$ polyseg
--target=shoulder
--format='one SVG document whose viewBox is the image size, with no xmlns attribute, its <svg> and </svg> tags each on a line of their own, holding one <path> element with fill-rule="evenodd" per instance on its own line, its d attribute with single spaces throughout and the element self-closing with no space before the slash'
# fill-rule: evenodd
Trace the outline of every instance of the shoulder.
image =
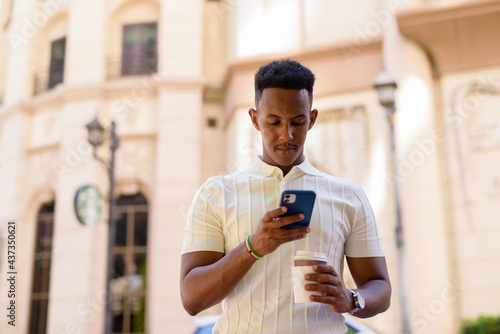
<svg viewBox="0 0 500 334">
<path fill-rule="evenodd" d="M 331 175 L 327 173 L 322 171 L 310 164 L 306 168 L 306 173 L 322 179 L 328 183 L 333 186 L 344 188 L 352 189 L 361 190 L 360 186 L 359 186 L 354 182 L 350 180 L 340 177 Z"/>
<path fill-rule="evenodd" d="M 202 197 L 203 198 L 210 198 L 216 196 L 221 192 L 222 188 L 222 183 L 220 179 L 220 177 L 216 176 L 214 177 L 210 177 L 200 186 L 196 192 L 195 197 L 196 198 Z"/>
<path fill-rule="evenodd" d="M 329 183 L 333 185 L 339 186 L 343 188 L 346 188 L 358 191 L 361 190 L 362 192 L 362 188 L 357 184 L 354 181 L 340 177 L 331 175 L 316 169 L 316 176 L 317 176 L 324 179 Z"/>
<path fill-rule="evenodd" d="M 364 192 L 362 188 L 358 184 L 351 180 L 340 178 L 338 178 L 340 183 L 344 185 L 343 186 L 350 189 L 353 193 L 358 194 L 364 194 Z"/>
<path fill-rule="evenodd" d="M 238 172 L 230 174 L 225 175 L 213 176 L 209 177 L 202 185 L 199 189 L 199 192 L 216 194 L 218 193 L 220 194 L 225 191 L 229 191 L 236 186 L 237 182 L 244 178 L 248 178 L 245 174 L 241 172 Z"/>
<path fill-rule="evenodd" d="M 322 175 L 320 175 L 328 184 L 330 189 L 335 193 L 343 197 L 353 197 L 359 200 L 364 201 L 366 197 L 365 193 L 361 186 L 351 180 L 340 177 L 330 175 L 326 173 L 321 172 Z"/>
</svg>

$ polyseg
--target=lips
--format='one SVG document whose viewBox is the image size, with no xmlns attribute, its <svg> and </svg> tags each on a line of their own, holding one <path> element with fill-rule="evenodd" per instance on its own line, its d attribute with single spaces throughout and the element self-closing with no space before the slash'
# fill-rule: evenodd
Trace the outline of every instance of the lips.
<svg viewBox="0 0 500 334">
<path fill-rule="evenodd" d="M 298 148 L 295 146 L 279 146 L 275 149 L 280 153 L 284 155 L 288 155 L 290 154 Z"/>
</svg>

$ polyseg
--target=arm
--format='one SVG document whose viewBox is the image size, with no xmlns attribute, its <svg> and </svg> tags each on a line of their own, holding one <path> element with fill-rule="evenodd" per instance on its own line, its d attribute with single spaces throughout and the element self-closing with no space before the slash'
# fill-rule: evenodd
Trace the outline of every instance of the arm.
<svg viewBox="0 0 500 334">
<path fill-rule="evenodd" d="M 358 311 L 354 315 L 361 318 L 371 317 L 377 314 L 385 311 L 389 308 L 392 289 L 387 269 L 385 257 L 376 257 L 354 258 L 347 257 L 347 262 L 358 291 L 362 294 L 365 299 L 366 303 L 365 309 Z"/>
<path fill-rule="evenodd" d="M 256 260 L 247 253 L 243 242 L 225 256 L 221 253 L 207 251 L 187 253 L 182 255 L 181 260 L 181 297 L 183 305 L 187 312 L 191 315 L 195 315 L 203 310 L 216 304 L 228 295 L 235 287 L 252 266 Z"/>
<path fill-rule="evenodd" d="M 357 291 L 365 298 L 366 305 L 364 309 L 357 312 L 354 315 L 361 318 L 371 317 L 388 309 L 390 303 L 391 291 L 391 287 L 386 264 L 385 257 L 370 257 L 358 258 L 348 257 L 347 262 L 352 275 L 357 287 Z M 306 275 L 306 279 L 323 283 L 317 284 L 306 285 L 306 290 L 326 292 L 326 296 L 311 296 L 311 300 L 322 303 L 329 304 L 333 311 L 340 313 L 349 312 L 355 308 L 351 292 L 345 286 L 342 280 L 332 267 L 327 265 L 320 265 L 313 267 L 316 273 Z"/>
<path fill-rule="evenodd" d="M 226 255 L 218 252 L 203 251 L 183 254 L 181 258 L 181 270 L 180 287 L 183 306 L 190 315 L 195 315 L 207 308 L 216 304 L 224 299 L 236 286 L 257 260 L 248 254 L 245 244 L 244 241 Z M 257 254 L 263 256 L 273 252 L 283 243 L 305 238 L 311 228 L 280 229 L 280 227 L 303 219 L 303 215 L 299 214 L 278 218 L 277 216 L 287 211 L 284 206 L 276 209 L 268 211 L 259 222 L 257 228 L 250 237 L 250 243 Z"/>
</svg>

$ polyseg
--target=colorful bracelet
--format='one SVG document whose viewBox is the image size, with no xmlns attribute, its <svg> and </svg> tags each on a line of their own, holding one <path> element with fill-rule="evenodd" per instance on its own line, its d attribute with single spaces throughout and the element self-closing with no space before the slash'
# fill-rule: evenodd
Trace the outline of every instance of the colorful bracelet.
<svg viewBox="0 0 500 334">
<path fill-rule="evenodd" d="M 245 245 L 246 243 L 246 248 L 248 252 L 253 258 L 258 260 L 263 258 L 263 256 L 258 255 L 253 249 L 250 244 L 249 237 L 250 239 L 250 234 L 246 239 Z"/>
</svg>

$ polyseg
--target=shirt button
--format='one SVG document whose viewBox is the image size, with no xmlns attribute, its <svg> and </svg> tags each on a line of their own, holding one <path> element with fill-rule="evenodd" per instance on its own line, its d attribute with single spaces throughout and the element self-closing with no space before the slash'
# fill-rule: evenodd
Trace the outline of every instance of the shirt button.
<svg viewBox="0 0 500 334">
<path fill-rule="evenodd" d="M 286 185 L 286 182 L 284 182 L 280 183 L 284 186 Z"/>
</svg>

